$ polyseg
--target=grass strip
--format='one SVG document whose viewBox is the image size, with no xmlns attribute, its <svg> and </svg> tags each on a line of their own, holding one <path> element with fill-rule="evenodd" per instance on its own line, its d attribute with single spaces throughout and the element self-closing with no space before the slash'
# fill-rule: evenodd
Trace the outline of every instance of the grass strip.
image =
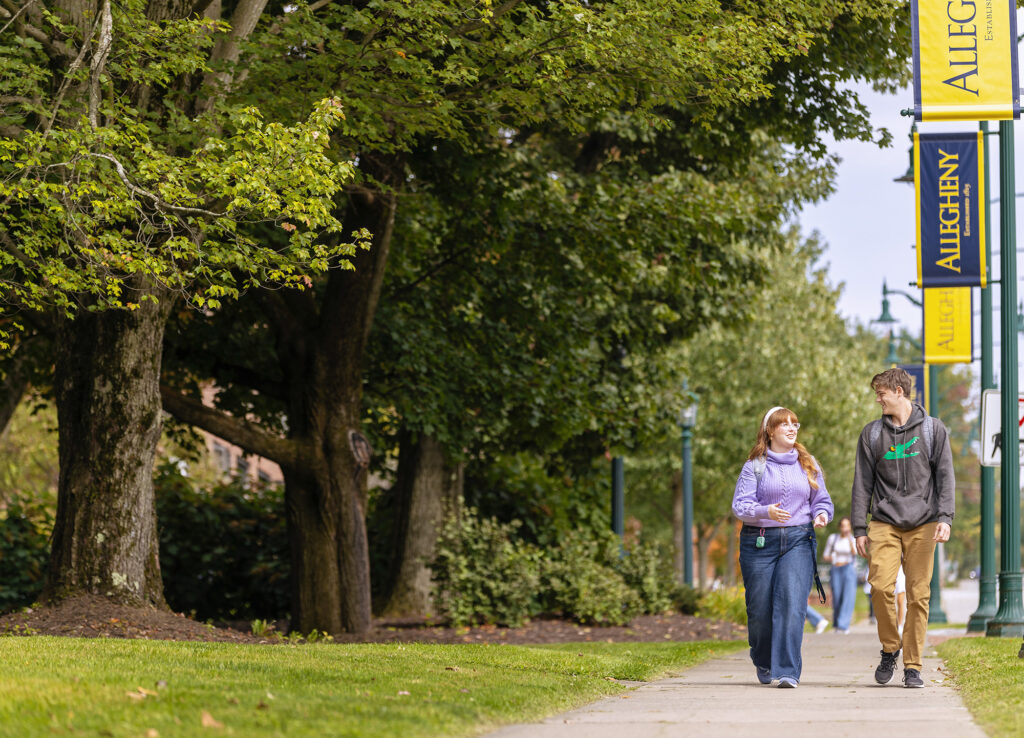
<svg viewBox="0 0 1024 738">
<path fill-rule="evenodd" d="M 117 738 L 232 735 L 248 738 L 322 736 L 473 736 L 502 724 L 534 720 L 626 689 L 610 679 L 647 681 L 744 647 L 741 642 L 559 644 L 554 646 L 383 644 L 321 644 L 261 646 L 215 643 L 34 637 L 0 637 L 0 736 L 96 735 Z"/>
<path fill-rule="evenodd" d="M 1015 638 L 987 638 L 972 637 L 950 639 L 938 645 L 938 653 L 945 660 L 948 672 L 975 720 L 991 738 L 1024 736 L 1024 661 L 1018 658 L 1021 641 Z"/>
</svg>

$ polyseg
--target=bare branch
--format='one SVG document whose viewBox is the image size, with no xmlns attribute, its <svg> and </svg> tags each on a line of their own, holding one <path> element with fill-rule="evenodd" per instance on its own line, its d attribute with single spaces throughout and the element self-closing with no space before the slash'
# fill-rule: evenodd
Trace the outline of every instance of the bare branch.
<svg viewBox="0 0 1024 738">
<path fill-rule="evenodd" d="M 90 156 L 107 160 L 113 164 L 121 180 L 130 191 L 149 200 L 160 210 L 167 210 L 183 214 L 196 215 L 212 218 L 224 217 L 226 213 L 219 213 L 201 208 L 197 208 L 174 205 L 165 201 L 157 195 L 136 185 L 130 181 L 123 165 L 114 157 L 106 154 L 94 153 L 89 153 Z"/>
<path fill-rule="evenodd" d="M 10 14 L 10 10 L 5 10 L 10 16 L 10 18 L 6 24 L 0 29 L 0 33 L 6 31 L 9 26 L 16 21 L 21 14 L 34 4 L 35 0 L 31 0 L 16 11 Z M 12 7 L 10 3 L 3 3 L 8 8 Z"/>
</svg>

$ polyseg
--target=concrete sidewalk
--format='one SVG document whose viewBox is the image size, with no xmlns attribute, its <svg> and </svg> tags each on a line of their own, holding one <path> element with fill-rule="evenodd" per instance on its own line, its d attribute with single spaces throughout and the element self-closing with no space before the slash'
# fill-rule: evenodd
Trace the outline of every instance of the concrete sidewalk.
<svg viewBox="0 0 1024 738">
<path fill-rule="evenodd" d="M 879 687 L 872 678 L 881 651 L 873 626 L 862 624 L 845 636 L 829 630 L 820 635 L 804 634 L 802 679 L 798 689 L 782 689 L 758 684 L 746 650 L 702 664 L 675 677 L 646 684 L 634 690 L 534 724 L 512 726 L 491 734 L 491 738 L 639 738 L 725 736 L 785 737 L 790 738 L 814 737 L 900 735 L 968 738 L 985 736 L 973 721 L 956 691 L 944 683 L 942 664 L 931 647 L 926 647 L 922 675 L 926 685 L 924 689 L 907 689 L 902 686 L 902 661 L 891 684 Z"/>
</svg>

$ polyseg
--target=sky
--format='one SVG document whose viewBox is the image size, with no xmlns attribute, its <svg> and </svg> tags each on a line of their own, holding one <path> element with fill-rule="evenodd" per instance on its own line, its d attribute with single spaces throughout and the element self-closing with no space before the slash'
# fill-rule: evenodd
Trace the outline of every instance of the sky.
<svg viewBox="0 0 1024 738">
<path fill-rule="evenodd" d="M 909 135 L 912 119 L 900 116 L 900 110 L 912 106 L 914 97 L 909 89 L 895 95 L 882 95 L 863 85 L 855 88 L 870 111 L 874 127 L 886 127 L 893 135 L 893 145 L 882 150 L 876 144 L 850 141 L 829 143 L 830 152 L 840 157 L 834 194 L 824 202 L 805 207 L 797 219 L 804 233 L 819 232 L 827 248 L 823 257 L 832 284 L 845 284 L 839 303 L 840 315 L 864 323 L 880 316 L 882 282 L 886 280 L 890 288 L 905 290 L 917 296 L 917 288 L 908 285 L 916 280 L 914 189 L 911 184 L 893 181 L 895 177 L 903 175 L 908 166 Z M 901 325 L 916 333 L 921 325 L 920 310 L 903 297 L 891 296 L 889 309 Z M 919 123 L 920 132 L 963 131 L 977 130 L 977 123 Z M 1018 126 L 1016 133 L 1015 161 L 1019 179 L 1016 190 L 1024 192 L 1024 134 Z M 998 137 L 992 136 L 990 140 L 990 185 L 993 198 L 998 196 Z M 998 234 L 999 212 L 997 203 L 992 206 L 993 279 L 998 277 Z M 1024 200 L 1018 200 L 1018 233 L 1024 217 Z M 980 299 L 975 289 L 975 312 L 980 308 Z M 999 291 L 997 286 L 993 303 L 999 306 Z M 989 128 L 996 131 L 999 125 L 993 121 Z"/>
</svg>

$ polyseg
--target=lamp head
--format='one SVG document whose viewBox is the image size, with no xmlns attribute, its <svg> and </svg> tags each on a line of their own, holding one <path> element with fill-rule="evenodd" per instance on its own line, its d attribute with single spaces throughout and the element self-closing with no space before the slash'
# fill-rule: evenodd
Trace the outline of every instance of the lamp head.
<svg viewBox="0 0 1024 738">
<path fill-rule="evenodd" d="M 688 382 L 684 379 L 683 386 L 683 396 L 684 404 L 680 410 L 678 416 L 679 425 L 685 429 L 690 430 L 696 425 L 699 403 L 699 395 L 688 389 Z"/>
<path fill-rule="evenodd" d="M 873 322 L 885 324 L 893 324 L 897 322 L 895 318 L 891 314 L 887 297 L 883 297 L 882 304 L 882 311 L 880 317 Z"/>
</svg>

